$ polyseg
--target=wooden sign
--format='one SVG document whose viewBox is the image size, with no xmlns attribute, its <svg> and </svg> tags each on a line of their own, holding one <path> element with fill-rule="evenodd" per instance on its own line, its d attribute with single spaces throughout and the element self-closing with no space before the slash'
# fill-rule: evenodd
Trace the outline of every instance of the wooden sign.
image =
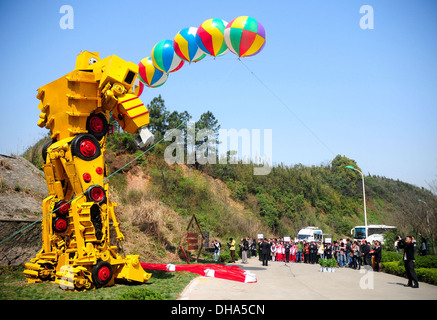
<svg viewBox="0 0 437 320">
<path fill-rule="evenodd" d="M 190 260 L 186 253 L 186 251 L 194 251 L 198 250 L 196 261 L 197 262 L 203 247 L 203 244 L 205 240 L 203 233 L 194 213 L 186 229 L 185 233 L 180 242 L 180 248 L 187 262 L 190 263 Z M 186 241 L 186 250 L 185 250 L 183 245 Z"/>
</svg>

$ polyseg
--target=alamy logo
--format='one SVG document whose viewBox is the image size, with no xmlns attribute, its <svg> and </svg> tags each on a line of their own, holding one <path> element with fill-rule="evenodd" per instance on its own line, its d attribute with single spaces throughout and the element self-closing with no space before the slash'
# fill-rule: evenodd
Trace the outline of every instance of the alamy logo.
<svg viewBox="0 0 437 320">
<path fill-rule="evenodd" d="M 366 265 L 362 267 L 360 271 L 360 274 L 364 274 L 360 279 L 360 283 L 359 281 L 360 287 L 363 290 L 371 289 L 370 290 L 374 289 L 374 273 L 372 267 Z"/>
<path fill-rule="evenodd" d="M 168 130 L 165 135 L 165 141 L 173 141 L 166 149 L 164 153 L 165 161 L 170 164 L 176 163 L 181 164 L 185 163 L 190 164 L 195 164 L 196 162 L 200 164 L 236 164 L 239 162 L 245 164 L 255 164 L 253 171 L 254 175 L 266 175 L 270 173 L 272 162 L 272 129 L 264 129 L 262 133 L 260 129 L 241 129 L 237 131 L 236 129 L 220 129 L 217 133 L 208 129 L 204 129 L 196 130 L 194 122 L 187 122 L 187 127 L 183 130 L 178 129 Z"/>
<path fill-rule="evenodd" d="M 60 268 L 60 272 L 58 273 L 62 274 L 62 276 L 59 283 L 59 287 L 62 289 L 66 290 L 73 289 L 74 287 L 74 274 L 73 267 L 70 265 L 64 265 Z"/>
<path fill-rule="evenodd" d="M 372 6 L 368 5 L 362 5 L 360 9 L 360 13 L 364 15 L 360 18 L 360 28 L 364 30 L 369 29 L 374 29 L 374 11 Z"/>
<path fill-rule="evenodd" d="M 59 21 L 59 25 L 61 29 L 65 30 L 66 29 L 74 29 L 74 14 L 73 7 L 69 5 L 63 5 L 58 12 L 64 14 Z"/>
</svg>

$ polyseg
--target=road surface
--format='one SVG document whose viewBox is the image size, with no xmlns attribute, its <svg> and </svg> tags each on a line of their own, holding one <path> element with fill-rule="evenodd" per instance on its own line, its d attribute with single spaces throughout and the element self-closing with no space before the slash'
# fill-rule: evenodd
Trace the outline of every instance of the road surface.
<svg viewBox="0 0 437 320">
<path fill-rule="evenodd" d="M 334 273 L 320 272 L 318 264 L 312 265 L 299 263 L 270 262 L 266 268 L 257 257 L 248 258 L 248 264 L 242 264 L 241 260 L 235 264 L 257 275 L 257 283 L 245 283 L 222 279 L 205 277 L 200 276 L 194 279 L 190 283 L 179 296 L 177 300 L 291 300 L 295 299 L 306 300 L 324 300 L 335 299 L 348 300 L 352 299 L 369 300 L 437 300 L 437 286 L 419 282 L 419 289 L 404 286 L 408 279 L 381 272 L 373 272 L 363 268 L 359 271 L 347 268 L 336 269 Z"/>
</svg>

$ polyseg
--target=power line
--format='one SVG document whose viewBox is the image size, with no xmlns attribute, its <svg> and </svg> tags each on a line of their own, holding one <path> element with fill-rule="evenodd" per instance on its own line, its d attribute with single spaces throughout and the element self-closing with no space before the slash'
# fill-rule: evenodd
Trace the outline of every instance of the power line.
<svg viewBox="0 0 437 320">
<path fill-rule="evenodd" d="M 319 138 L 319 136 L 298 116 L 283 100 L 259 77 L 244 63 L 242 59 L 238 59 L 241 63 L 257 81 L 269 91 L 290 113 L 309 131 L 331 154 L 335 156 L 336 155 L 327 144 Z"/>
</svg>

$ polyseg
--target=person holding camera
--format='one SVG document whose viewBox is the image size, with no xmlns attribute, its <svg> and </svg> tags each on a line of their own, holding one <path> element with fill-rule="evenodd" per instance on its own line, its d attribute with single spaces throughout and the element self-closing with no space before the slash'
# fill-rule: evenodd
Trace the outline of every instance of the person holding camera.
<svg viewBox="0 0 437 320">
<path fill-rule="evenodd" d="M 418 278 L 415 272 L 414 246 L 413 240 L 412 236 L 408 236 L 402 239 L 399 235 L 397 239 L 398 241 L 398 247 L 404 250 L 404 254 L 403 258 L 406 272 L 408 278 L 408 282 L 407 286 L 414 288 L 418 288 L 419 286 L 418 282 Z"/>
<path fill-rule="evenodd" d="M 221 243 L 217 240 L 214 240 L 213 245 L 214 250 L 214 254 L 215 262 L 217 262 L 220 256 Z"/>
</svg>

